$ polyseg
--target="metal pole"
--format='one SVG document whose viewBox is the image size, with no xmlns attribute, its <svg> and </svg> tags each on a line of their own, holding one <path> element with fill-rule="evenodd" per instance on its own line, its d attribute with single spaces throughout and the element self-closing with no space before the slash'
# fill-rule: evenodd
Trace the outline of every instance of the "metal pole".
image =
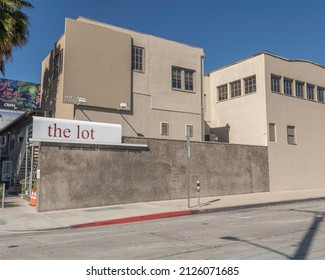
<svg viewBox="0 0 325 280">
<path fill-rule="evenodd" d="M 33 180 L 32 182 L 33 178 L 32 179 L 33 175 L 32 177 L 33 173 L 33 164 L 34 150 L 34 146 L 32 146 L 31 149 L 31 158 L 30 156 L 31 164 L 30 170 L 29 185 L 29 192 L 31 195 L 32 191 L 32 186 Z"/>
<path fill-rule="evenodd" d="M 5 184 L 3 183 L 2 185 L 3 189 L 2 198 L 2 208 L 4 208 L 5 193 Z"/>
<path fill-rule="evenodd" d="M 190 126 L 187 126 L 186 133 L 186 168 L 186 185 L 187 189 L 188 203 L 188 208 L 190 208 L 190 191 L 189 176 L 189 172 L 190 154 Z"/>
<path fill-rule="evenodd" d="M 28 168 L 28 128 L 27 126 L 26 133 L 26 142 L 25 157 L 25 178 L 24 183 L 25 185 L 24 189 L 25 193 L 27 189 L 27 184 Z M 29 195 L 31 195 L 30 193 Z"/>
</svg>

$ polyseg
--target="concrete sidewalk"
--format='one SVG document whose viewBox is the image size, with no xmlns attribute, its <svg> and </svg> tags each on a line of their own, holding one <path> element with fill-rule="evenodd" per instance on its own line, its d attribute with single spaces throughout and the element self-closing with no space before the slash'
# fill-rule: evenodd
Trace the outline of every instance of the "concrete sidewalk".
<svg viewBox="0 0 325 280">
<path fill-rule="evenodd" d="M 314 189 L 274 192 L 212 197 L 200 198 L 200 208 L 196 198 L 191 198 L 191 206 L 189 209 L 187 199 L 149 202 L 89 208 L 45 212 L 37 213 L 35 207 L 30 206 L 26 200 L 18 197 L 5 197 L 5 208 L 0 210 L 0 232 L 21 232 L 56 229 L 63 228 L 79 228 L 104 225 L 124 223 L 186 215 L 201 214 L 242 208 L 261 207 L 274 204 L 320 199 L 325 199 L 325 188 L 320 189 Z"/>
</svg>

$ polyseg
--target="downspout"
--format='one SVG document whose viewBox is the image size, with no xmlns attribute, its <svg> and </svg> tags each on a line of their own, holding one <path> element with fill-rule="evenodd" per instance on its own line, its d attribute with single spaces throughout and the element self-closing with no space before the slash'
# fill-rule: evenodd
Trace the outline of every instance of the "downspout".
<svg viewBox="0 0 325 280">
<path fill-rule="evenodd" d="M 204 114 L 204 95 L 203 91 L 204 73 L 204 55 L 202 55 L 201 58 L 200 67 L 201 65 L 201 76 L 200 74 L 201 82 L 201 141 L 204 141 L 205 137 L 205 131 Z"/>
</svg>

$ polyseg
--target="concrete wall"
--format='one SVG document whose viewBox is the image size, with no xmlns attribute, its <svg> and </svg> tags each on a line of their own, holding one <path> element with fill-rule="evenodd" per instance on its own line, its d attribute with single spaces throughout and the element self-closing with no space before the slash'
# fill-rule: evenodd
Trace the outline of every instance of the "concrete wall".
<svg viewBox="0 0 325 280">
<path fill-rule="evenodd" d="M 150 149 L 141 151 L 115 149 L 107 150 L 108 147 L 61 146 L 43 143 L 40 151 L 39 164 L 41 177 L 38 183 L 38 211 L 44 211 L 118 204 L 160 200 L 187 198 L 187 190 L 185 186 L 186 154 L 186 141 L 128 138 L 125 143 L 147 143 Z M 190 170 L 191 196 L 195 198 L 195 181 L 200 179 L 202 188 L 201 196 L 212 196 L 269 191 L 267 147 L 191 142 L 191 161 Z M 106 149 L 101 152 L 98 148 Z M 89 148 L 94 150 L 88 150 L 83 148 Z"/>
</svg>

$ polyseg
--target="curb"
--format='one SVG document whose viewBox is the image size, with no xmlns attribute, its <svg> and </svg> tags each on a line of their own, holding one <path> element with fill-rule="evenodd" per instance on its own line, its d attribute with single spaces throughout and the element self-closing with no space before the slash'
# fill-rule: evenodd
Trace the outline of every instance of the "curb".
<svg viewBox="0 0 325 280">
<path fill-rule="evenodd" d="M 166 212 L 164 213 L 152 214 L 137 216 L 122 218 L 101 221 L 82 224 L 74 225 L 70 226 L 71 229 L 77 229 L 101 226 L 129 223 L 142 221 L 167 218 L 182 216 L 189 215 L 193 214 L 191 210 L 181 210 L 183 211 Z"/>
<path fill-rule="evenodd" d="M 70 226 L 70 229 L 80 229 L 101 226 L 113 225 L 144 221 L 160 219 L 175 217 L 191 215 L 206 214 L 218 212 L 222 212 L 235 210 L 239 210 L 251 208 L 259 208 L 284 204 L 292 204 L 302 202 L 322 200 L 325 200 L 325 197 L 320 197 L 316 198 L 310 198 L 287 200 L 283 201 L 271 202 L 259 203 L 243 205 L 215 208 L 204 209 L 184 210 L 169 212 L 159 213 L 155 214 L 151 214 L 114 219 L 100 221 L 88 223 L 73 225 Z"/>
</svg>

